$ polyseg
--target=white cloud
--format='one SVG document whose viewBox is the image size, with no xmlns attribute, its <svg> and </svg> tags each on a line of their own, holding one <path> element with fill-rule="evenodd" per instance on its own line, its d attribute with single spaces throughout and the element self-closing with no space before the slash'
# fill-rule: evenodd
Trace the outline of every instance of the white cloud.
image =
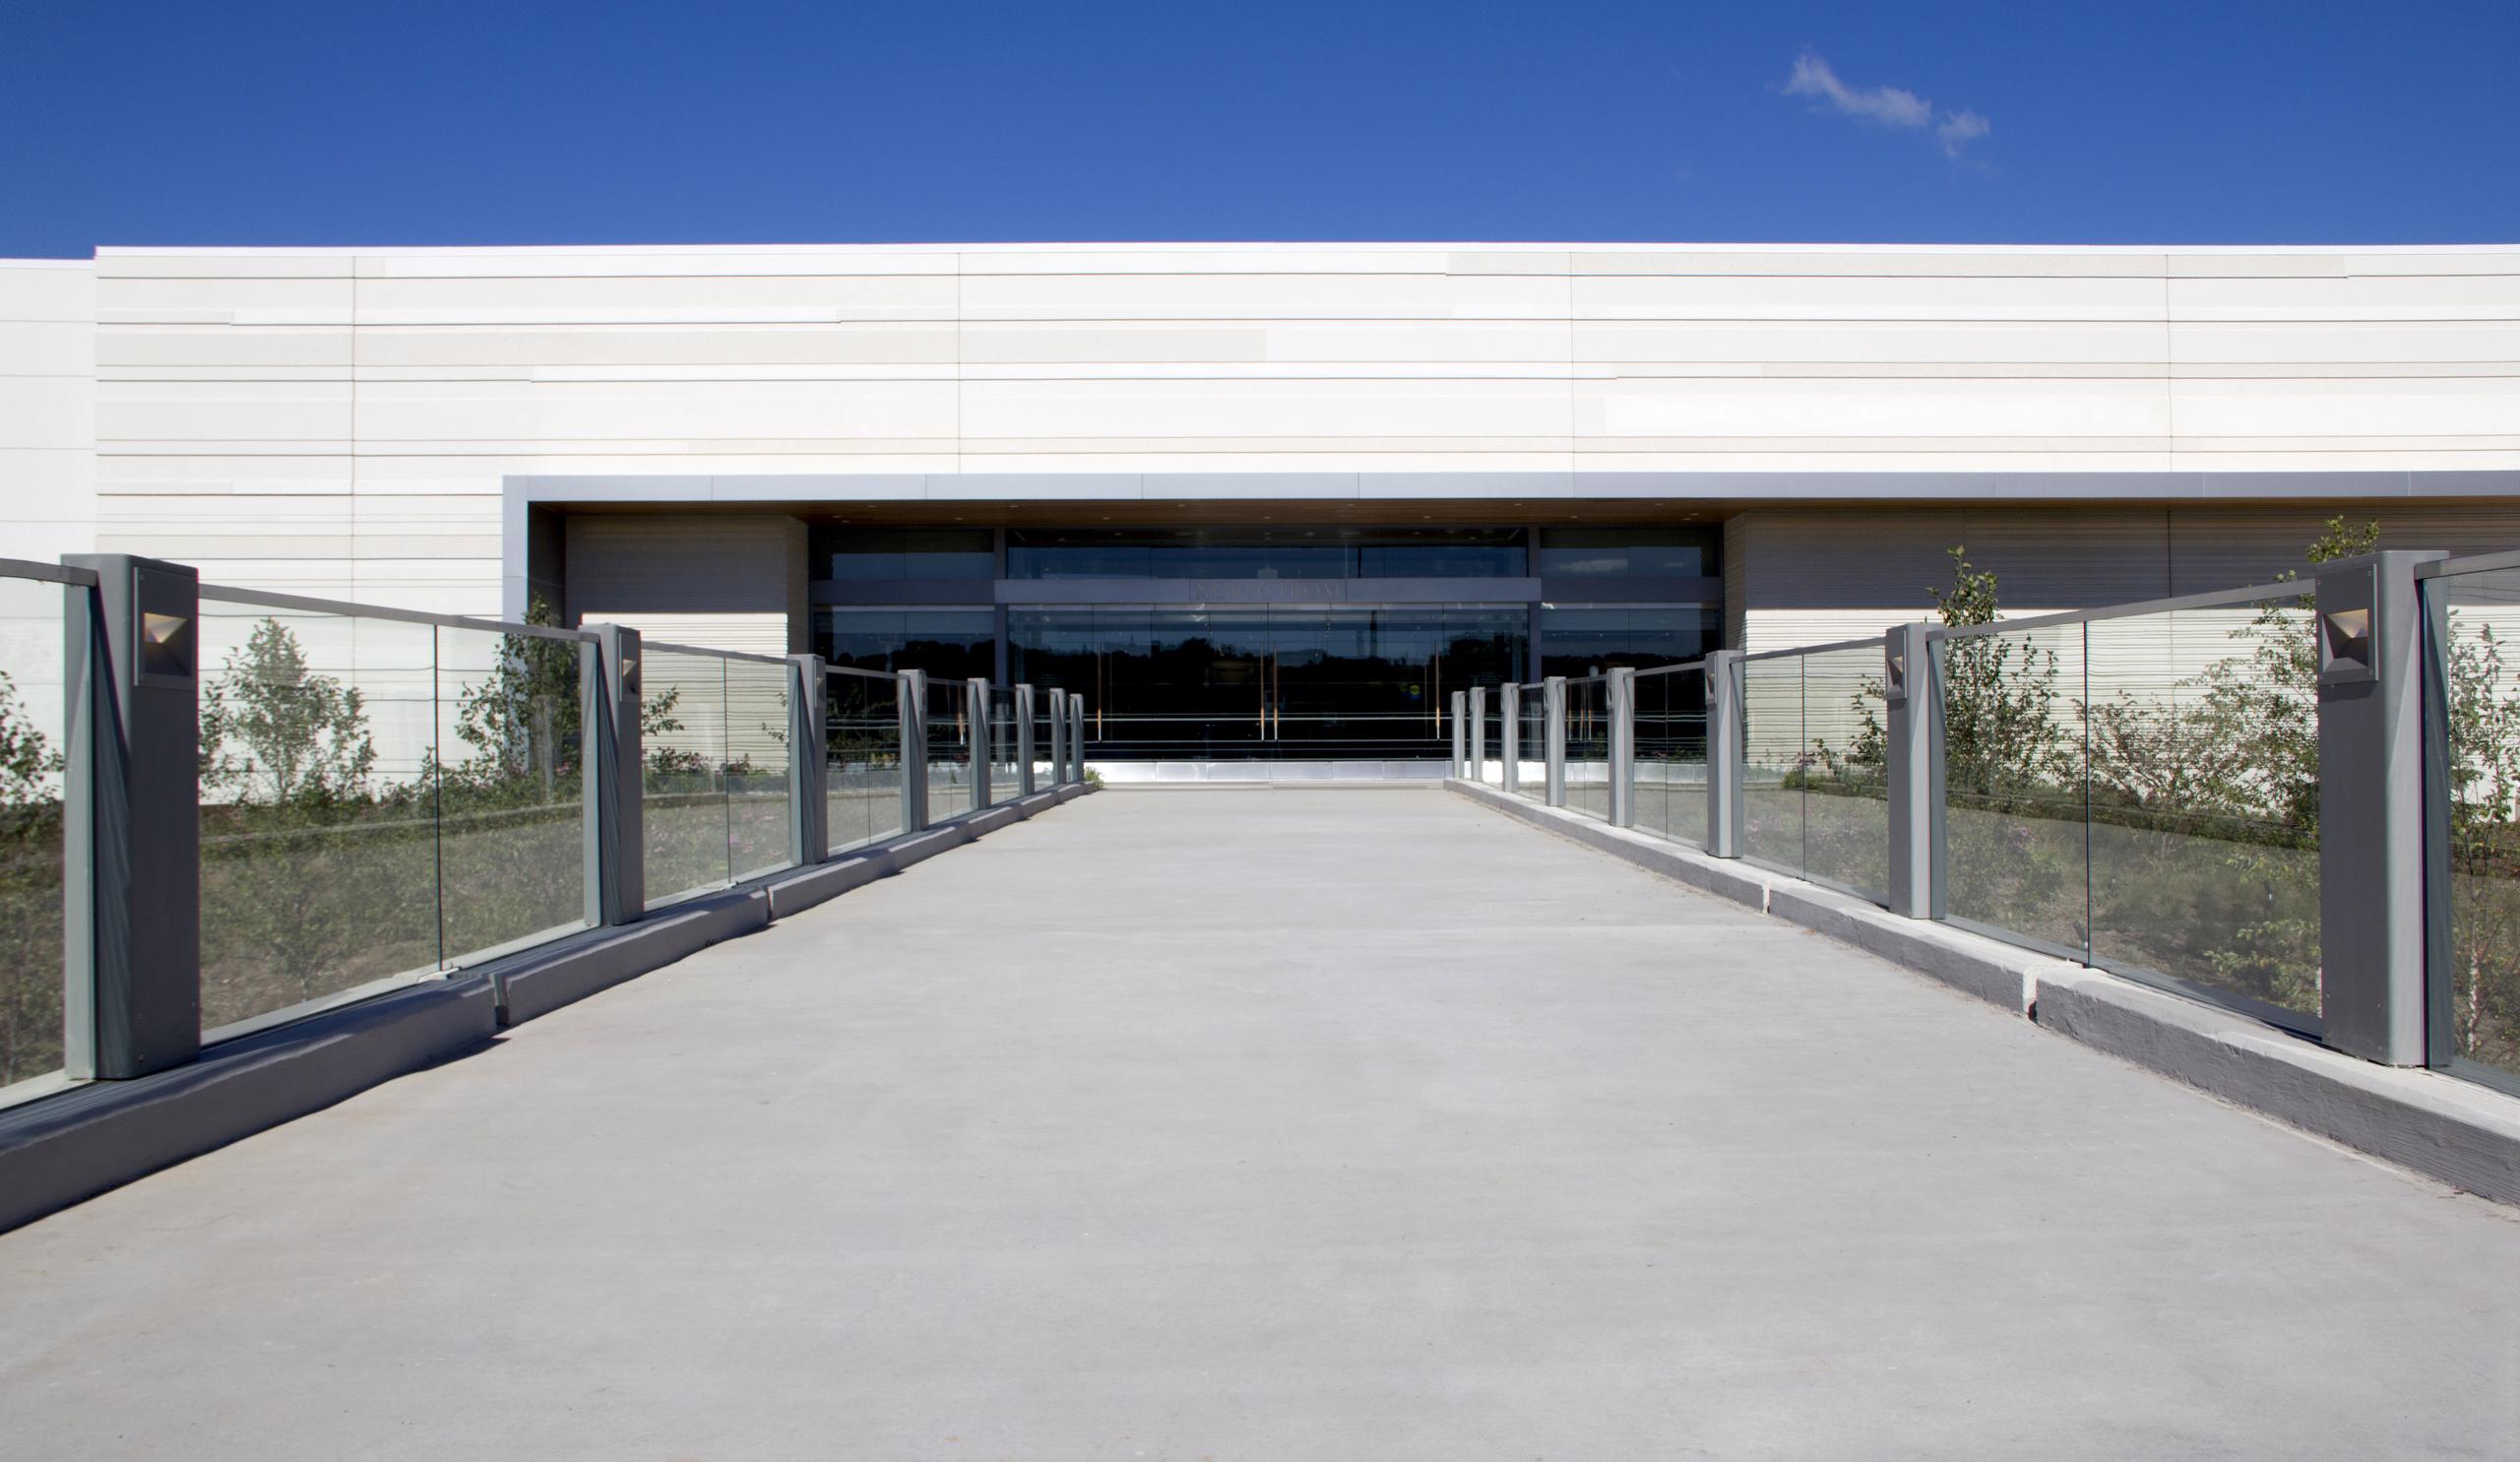
<svg viewBox="0 0 2520 1462">
<path fill-rule="evenodd" d="M 1990 133 L 1991 125 L 1985 117 L 1968 108 L 1938 113 L 1933 103 L 1910 91 L 1885 85 L 1859 89 L 1847 86 L 1823 57 L 1807 51 L 1798 56 L 1784 89 L 1785 95 L 1813 98 L 1839 113 L 1899 130 L 1922 130 L 1931 126 L 1946 156 L 1957 160 L 1968 144 Z"/>
<path fill-rule="evenodd" d="M 1958 112 L 1948 114 L 1935 131 L 1946 157 L 1957 159 L 1968 143 L 1987 135 L 1991 130 L 1991 124 L 1982 115 L 1965 108 Z"/>
</svg>

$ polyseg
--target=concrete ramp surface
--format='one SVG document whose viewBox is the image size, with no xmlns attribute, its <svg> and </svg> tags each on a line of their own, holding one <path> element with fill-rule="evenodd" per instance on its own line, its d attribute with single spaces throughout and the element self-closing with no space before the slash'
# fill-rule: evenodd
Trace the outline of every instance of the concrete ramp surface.
<svg viewBox="0 0 2520 1462">
<path fill-rule="evenodd" d="M 1869 958 L 1431 790 L 1126 791 L 1090 798 L 508 1033 L 495 1045 L 0 1237 L 0 1457 L 1297 1459 L 2520 1456 L 2520 1223 L 2512 1214 L 2263 1121 Z"/>
</svg>

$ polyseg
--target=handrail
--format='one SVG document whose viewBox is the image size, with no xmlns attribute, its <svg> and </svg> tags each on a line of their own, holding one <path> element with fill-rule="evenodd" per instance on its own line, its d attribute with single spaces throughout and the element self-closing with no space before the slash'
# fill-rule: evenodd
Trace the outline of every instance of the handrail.
<svg viewBox="0 0 2520 1462">
<path fill-rule="evenodd" d="M 100 580 L 94 571 L 80 567 L 0 557 L 0 577 L 10 577 L 56 583 L 77 587 L 96 588 Z"/>
<path fill-rule="evenodd" d="M 850 675 L 897 686 L 900 678 L 895 672 L 874 671 L 852 667 L 827 665 L 823 667 L 827 675 Z"/>
<path fill-rule="evenodd" d="M 1806 656 L 1864 648 L 1878 649 L 1882 644 L 1882 637 L 1876 635 L 1833 642 L 1743 654 L 1740 658 L 1744 661 L 1764 660 L 1797 656 Z"/>
<path fill-rule="evenodd" d="M 2081 610 L 1998 620 L 1969 626 L 1927 626 L 1927 639 L 1941 641 L 1982 637 L 2059 625 L 2145 616 L 2150 614 L 2261 603 L 2272 600 L 2298 597 L 2312 592 L 2314 585 L 2310 580 L 2294 580 Z"/>
<path fill-rule="evenodd" d="M 2507 569 L 2520 568 L 2520 549 L 2438 560 L 2417 566 L 2413 574 L 2419 580 Z"/>
<path fill-rule="evenodd" d="M 790 663 L 783 658 L 755 653 L 693 646 L 669 642 L 642 640 L 642 652 L 663 651 L 776 666 L 785 666 Z"/>
<path fill-rule="evenodd" d="M 373 618 L 508 635 L 519 635 L 587 644 L 595 643 L 596 636 L 590 631 L 434 613 L 265 591 L 253 591 L 205 583 L 198 586 L 198 598 L 203 601 L 243 605 L 248 607 L 290 609 L 345 617 Z"/>
<path fill-rule="evenodd" d="M 1657 667 L 1636 669 L 1633 673 L 1635 678 L 1685 672 L 1703 673 L 1707 668 L 1706 660 L 1702 659 Z"/>
</svg>

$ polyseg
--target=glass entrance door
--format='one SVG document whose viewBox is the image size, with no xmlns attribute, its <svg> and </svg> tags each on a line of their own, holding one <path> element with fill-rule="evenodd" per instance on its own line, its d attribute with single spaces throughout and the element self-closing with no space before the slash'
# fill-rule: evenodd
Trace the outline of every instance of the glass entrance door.
<svg viewBox="0 0 2520 1462">
<path fill-rule="evenodd" d="M 1016 679 L 1085 693 L 1098 756 L 1151 759 L 1441 759 L 1449 754 L 1449 692 L 1512 679 L 1522 656 L 1528 620 L 1522 604 L 1378 606 L 1292 604 L 1211 608 L 1109 606 L 1010 610 L 1011 666 Z"/>
</svg>

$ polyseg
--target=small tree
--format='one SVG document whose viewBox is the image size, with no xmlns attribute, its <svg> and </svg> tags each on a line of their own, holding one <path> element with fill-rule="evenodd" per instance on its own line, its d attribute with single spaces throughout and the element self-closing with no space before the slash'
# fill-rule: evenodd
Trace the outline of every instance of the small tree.
<svg viewBox="0 0 2520 1462">
<path fill-rule="evenodd" d="M 293 631 L 269 617 L 253 629 L 244 648 L 229 654 L 220 676 L 203 690 L 199 722 L 203 790 L 226 792 L 238 802 L 272 805 L 318 804 L 355 799 L 366 794 L 376 758 L 361 692 L 338 677 L 313 671 Z"/>
</svg>

